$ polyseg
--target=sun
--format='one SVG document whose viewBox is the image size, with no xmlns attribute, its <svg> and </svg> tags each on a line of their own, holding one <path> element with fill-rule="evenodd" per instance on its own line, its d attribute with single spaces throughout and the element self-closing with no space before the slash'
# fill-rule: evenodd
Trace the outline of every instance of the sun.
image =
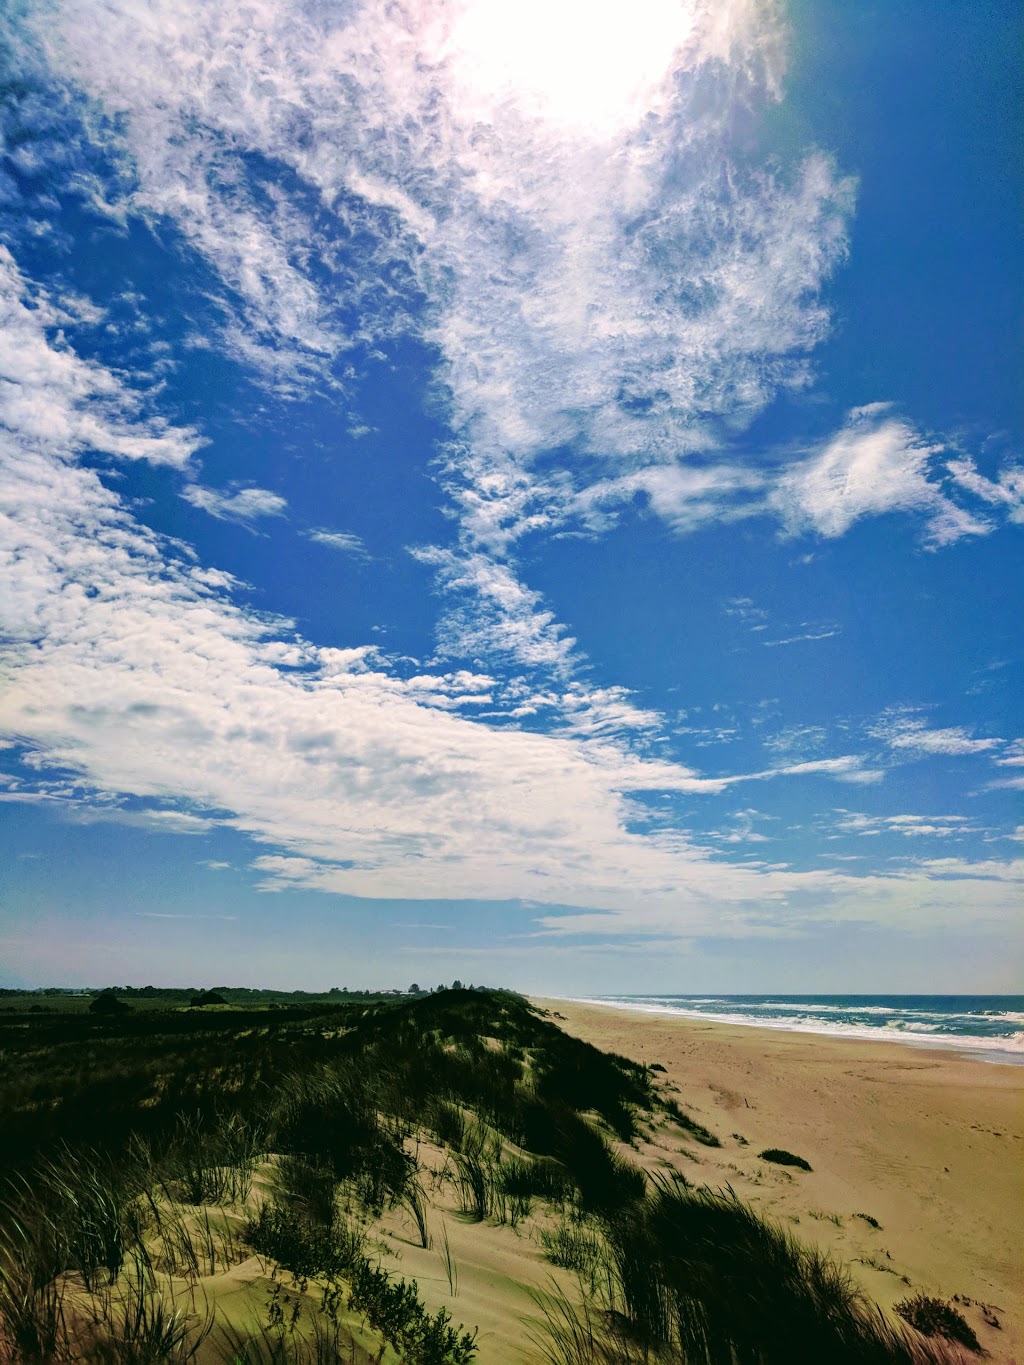
<svg viewBox="0 0 1024 1365">
<path fill-rule="evenodd" d="M 694 21 L 693 5 L 681 0 L 461 0 L 449 31 L 448 52 L 460 99 L 476 117 L 486 117 L 503 103 L 512 102 L 528 115 L 601 137 L 634 125 L 655 102 L 673 66 L 673 58 L 692 32 Z"/>
</svg>

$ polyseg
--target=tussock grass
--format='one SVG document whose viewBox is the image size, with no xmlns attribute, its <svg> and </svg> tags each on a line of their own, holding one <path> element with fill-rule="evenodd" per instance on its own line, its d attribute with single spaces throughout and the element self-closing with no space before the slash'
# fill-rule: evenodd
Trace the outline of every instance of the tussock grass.
<svg viewBox="0 0 1024 1365">
<path fill-rule="evenodd" d="M 963 1346 L 975 1353 L 982 1353 L 982 1348 L 975 1333 L 961 1313 L 943 1300 L 919 1294 L 895 1304 L 894 1311 L 902 1317 L 917 1331 L 927 1337 L 940 1336 Z"/>
<path fill-rule="evenodd" d="M 170 1284 L 159 1286 L 145 1256 L 138 1253 L 132 1257 L 130 1269 L 115 1293 L 111 1289 L 103 1296 L 101 1320 L 86 1339 L 87 1359 L 105 1365 L 186 1365 L 194 1359 L 213 1326 L 213 1313 L 204 1303 L 202 1311 L 197 1311 L 193 1298 L 182 1300 L 176 1297 Z"/>
<path fill-rule="evenodd" d="M 387 1208 L 406 1207 L 426 1248 L 430 1241 L 415 1149 L 420 1135 L 432 1134 L 446 1150 L 448 1178 L 467 1217 L 517 1226 L 541 1205 L 558 1212 L 562 1222 L 541 1238 L 548 1259 L 578 1276 L 578 1301 L 557 1290 L 539 1298 L 541 1351 L 548 1361 L 701 1365 L 922 1365 L 953 1360 L 943 1342 L 886 1323 L 833 1262 L 761 1219 L 727 1192 L 694 1189 L 680 1177 L 649 1176 L 618 1153 L 609 1136 L 628 1145 L 661 1114 L 708 1147 L 719 1139 L 654 1088 L 651 1070 L 572 1039 L 520 998 L 507 993 L 452 990 L 409 1000 L 287 1006 L 272 1015 L 231 999 L 231 1009 L 34 1015 L 29 1035 L 0 1033 L 0 1079 L 12 1096 L 0 1148 L 8 1175 L 0 1194 L 0 1359 L 27 1365 L 80 1361 L 187 1361 L 208 1340 L 236 1361 L 351 1361 L 354 1348 L 342 1311 L 359 1314 L 377 1340 L 414 1365 L 463 1365 L 475 1356 L 475 1335 L 422 1305 L 415 1282 L 400 1281 L 369 1258 L 365 1226 Z M 265 1323 L 232 1338 L 197 1306 L 199 1281 L 246 1256 L 250 1247 L 296 1282 L 287 1309 L 276 1290 Z M 459 1280 L 444 1230 L 441 1259 L 453 1296 Z M 792 1154 L 767 1151 L 761 1157 L 804 1166 Z M 169 1291 L 171 1274 L 189 1286 L 177 1300 Z M 256 1172 L 267 1199 L 251 1198 Z"/>
<path fill-rule="evenodd" d="M 813 1167 L 803 1158 L 795 1155 L 783 1149 L 768 1148 L 758 1153 L 759 1158 L 771 1163 L 800 1169 L 806 1171 L 811 1171 Z"/>
<path fill-rule="evenodd" d="M 552 1264 L 574 1272 L 582 1283 L 588 1284 L 593 1292 L 599 1267 L 603 1265 L 607 1256 L 607 1251 L 600 1238 L 583 1223 L 564 1221 L 553 1230 L 541 1230 L 540 1239 L 547 1258 Z"/>
<path fill-rule="evenodd" d="M 645 1195 L 630 1207 L 597 1217 L 600 1233 L 590 1248 L 603 1265 L 586 1270 L 592 1290 L 583 1315 L 570 1318 L 566 1304 L 547 1305 L 548 1336 L 554 1340 L 600 1337 L 593 1355 L 568 1354 L 567 1359 L 626 1360 L 634 1358 L 684 1362 L 688 1365 L 786 1365 L 805 1361 L 844 1365 L 919 1365 L 951 1360 L 951 1356 L 888 1324 L 852 1285 L 846 1273 L 827 1256 L 798 1244 L 790 1235 L 759 1217 L 731 1193 L 692 1188 L 684 1180 L 654 1177 Z"/>
<path fill-rule="evenodd" d="M 609 1333 L 607 1319 L 585 1298 L 582 1303 L 575 1303 L 557 1284 L 550 1292 L 535 1292 L 532 1296 L 541 1314 L 541 1320 L 531 1330 L 531 1336 L 545 1365 L 649 1365 L 652 1359 L 650 1351 L 633 1353 L 628 1342 L 622 1342 Z"/>
</svg>

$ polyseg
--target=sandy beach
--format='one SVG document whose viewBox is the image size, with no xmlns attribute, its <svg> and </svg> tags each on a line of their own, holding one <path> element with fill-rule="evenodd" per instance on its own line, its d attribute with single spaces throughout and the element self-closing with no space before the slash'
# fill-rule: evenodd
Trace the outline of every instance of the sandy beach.
<svg viewBox="0 0 1024 1365">
<path fill-rule="evenodd" d="M 568 1031 L 600 1047 L 661 1068 L 682 1107 L 722 1138 L 719 1150 L 681 1141 L 676 1161 L 692 1182 L 731 1187 L 762 1212 L 788 1226 L 803 1240 L 830 1249 L 885 1308 L 914 1291 L 971 1301 L 959 1305 L 994 1361 L 1021 1363 L 1024 1352 L 1024 1067 L 967 1060 L 951 1052 L 722 1024 L 559 1000 L 535 999 Z M 782 1148 L 808 1160 L 813 1171 L 790 1170 L 757 1159 L 765 1148 Z"/>
</svg>

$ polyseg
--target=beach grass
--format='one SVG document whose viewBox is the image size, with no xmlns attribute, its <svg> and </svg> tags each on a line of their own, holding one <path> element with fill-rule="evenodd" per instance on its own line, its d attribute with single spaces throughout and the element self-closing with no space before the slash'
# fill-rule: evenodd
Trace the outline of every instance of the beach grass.
<svg viewBox="0 0 1024 1365">
<path fill-rule="evenodd" d="M 188 1007 L 56 1015 L 0 1035 L 9 1120 L 1 1138 L 7 1165 L 0 1201 L 0 1358 L 27 1365 L 45 1362 L 400 1359 L 416 1365 L 464 1365 L 480 1353 L 475 1329 L 455 1322 L 446 1306 L 427 1308 L 415 1278 L 404 1277 L 381 1236 L 382 1218 L 406 1216 L 421 1249 L 430 1247 L 432 1208 L 424 1181 L 455 1202 L 451 1214 L 519 1238 L 529 1224 L 538 1262 L 568 1277 L 537 1297 L 537 1359 L 679 1361 L 691 1365 L 953 1361 L 955 1346 L 880 1315 L 829 1257 L 801 1245 L 728 1192 L 693 1186 L 677 1172 L 649 1174 L 632 1150 L 657 1121 L 712 1147 L 720 1140 L 657 1087 L 653 1070 L 575 1039 L 529 1002 L 505 991 L 450 990 L 426 996 L 261 1008 Z M 222 1316 L 208 1290 L 248 1259 L 267 1300 L 251 1322 Z M 441 1258 L 452 1300 L 460 1277 L 443 1220 Z M 421 1167 L 420 1150 L 437 1154 L 432 1168 Z"/>
</svg>

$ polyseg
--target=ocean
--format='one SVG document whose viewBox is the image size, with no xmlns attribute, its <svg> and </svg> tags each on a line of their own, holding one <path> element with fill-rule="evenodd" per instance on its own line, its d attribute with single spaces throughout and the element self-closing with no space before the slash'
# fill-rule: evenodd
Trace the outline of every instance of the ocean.
<svg viewBox="0 0 1024 1365">
<path fill-rule="evenodd" d="M 590 1002 L 641 1011 L 830 1036 L 896 1042 L 923 1047 L 952 1049 L 980 1060 L 1024 1065 L 1024 996 L 874 995 L 621 995 L 590 998 Z"/>
</svg>

